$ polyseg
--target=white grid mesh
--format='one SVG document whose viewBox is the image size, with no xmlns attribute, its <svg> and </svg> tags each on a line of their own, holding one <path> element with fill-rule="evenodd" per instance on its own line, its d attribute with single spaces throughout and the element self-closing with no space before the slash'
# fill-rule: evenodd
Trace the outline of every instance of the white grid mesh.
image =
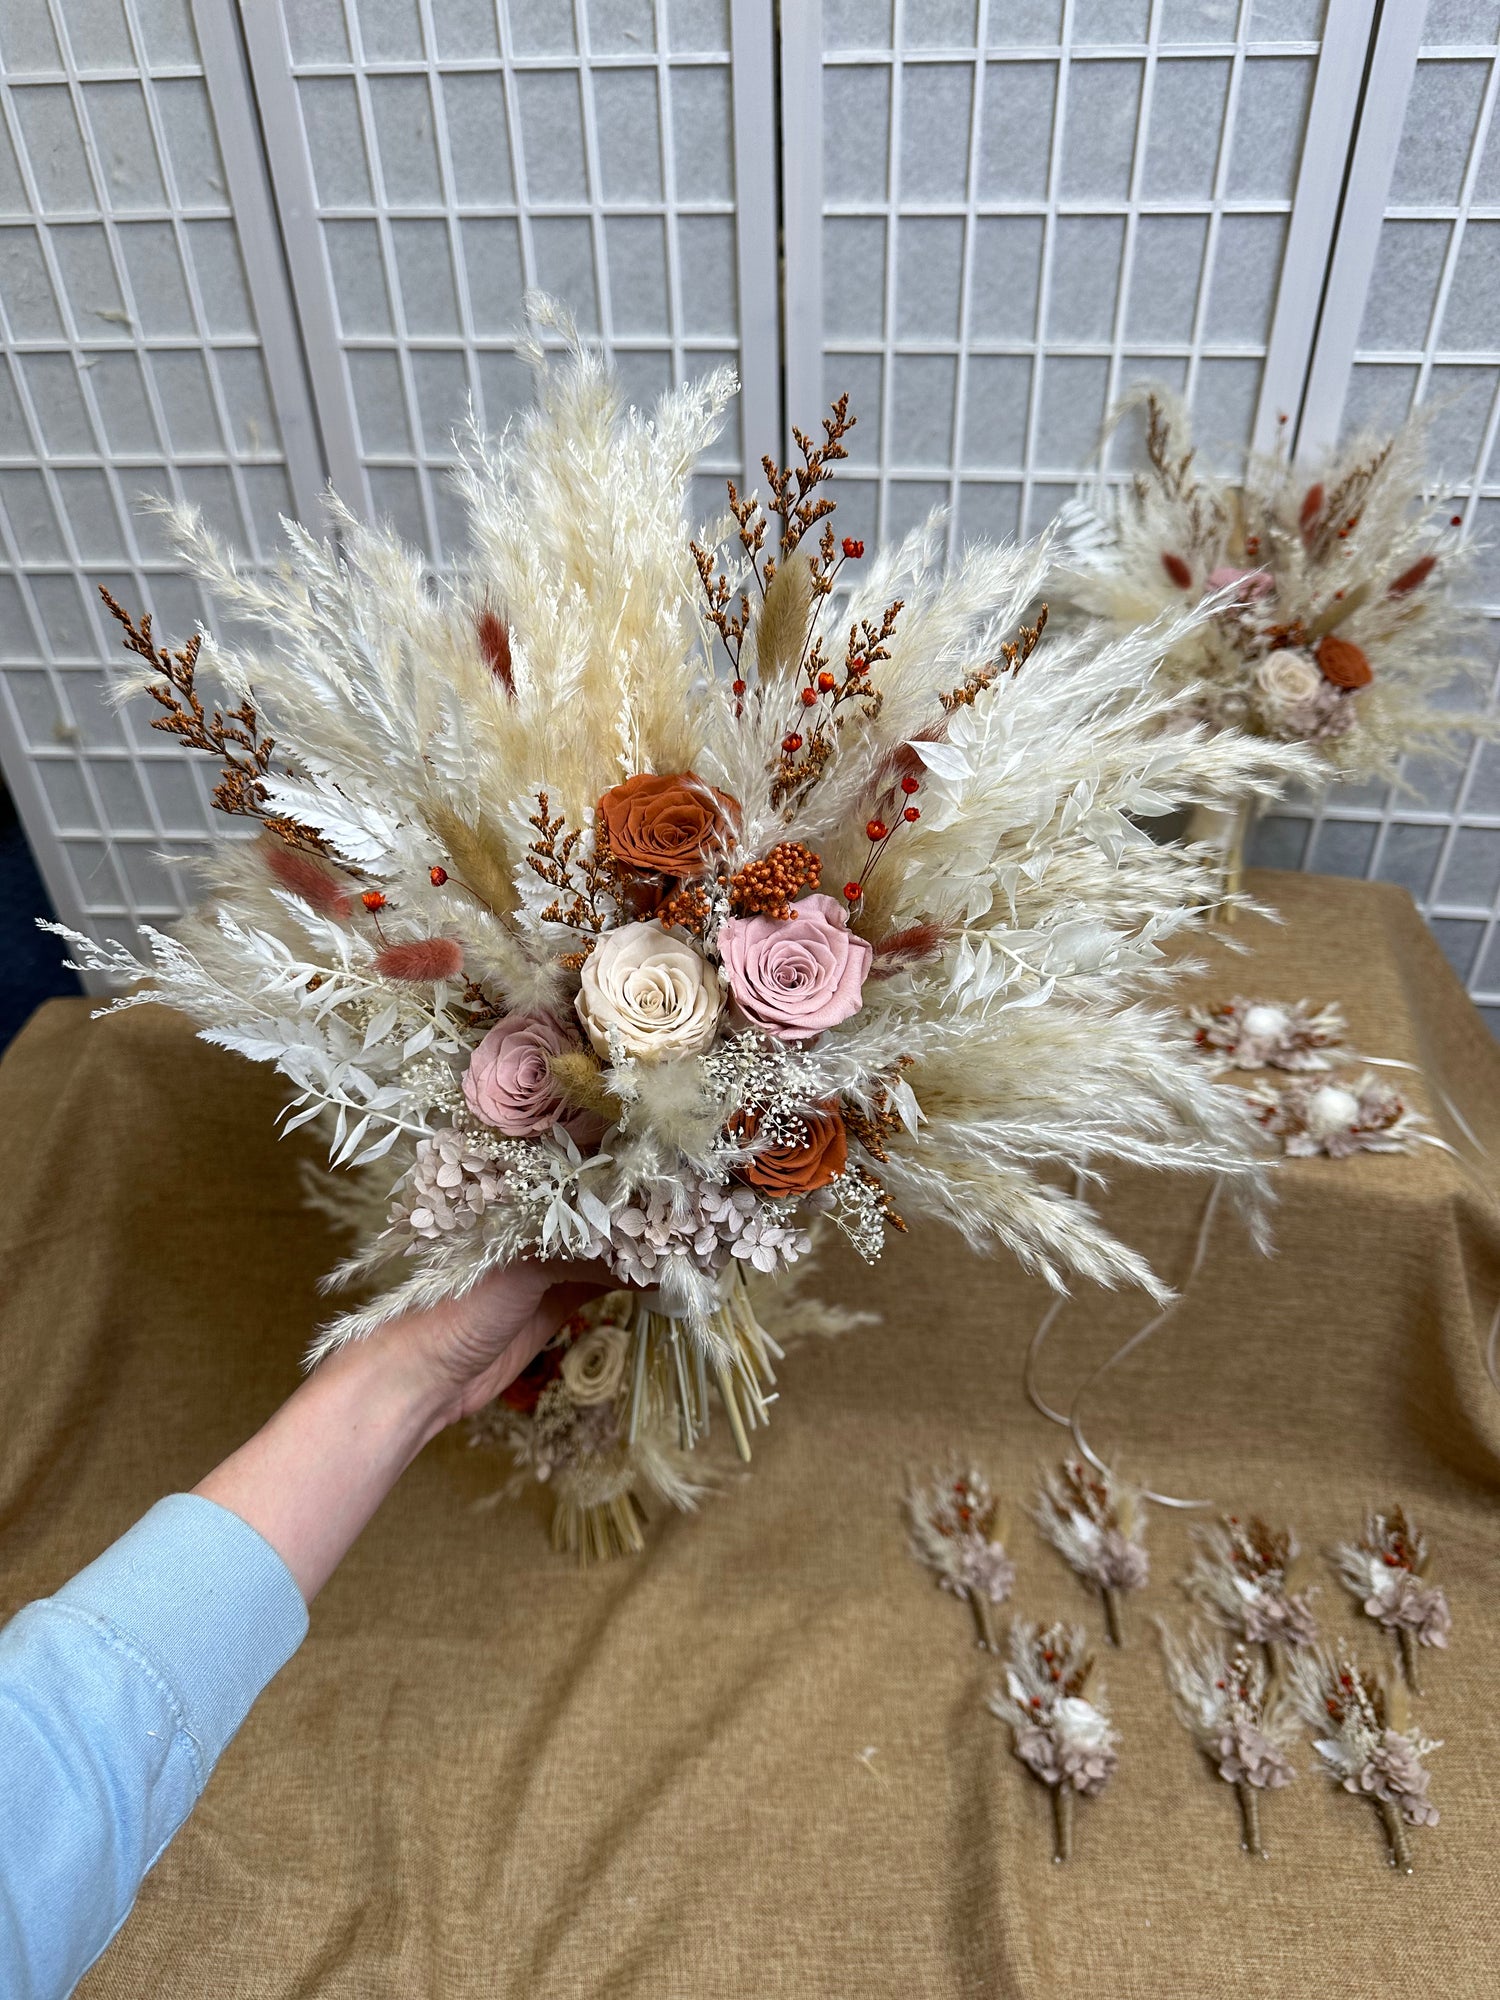
<svg viewBox="0 0 1500 2000">
<path fill-rule="evenodd" d="M 1341 428 L 1393 427 L 1418 403 L 1432 406 L 1430 469 L 1454 485 L 1457 507 L 1482 542 L 1477 591 L 1487 623 L 1483 657 L 1494 659 L 1500 591 L 1500 143 L 1494 115 L 1500 80 L 1496 0 L 1434 0 L 1428 13 L 1383 217 L 1378 216 L 1373 276 L 1352 353 Z M 1337 788 L 1318 805 L 1276 816 L 1259 829 L 1251 855 L 1270 863 L 1399 882 L 1410 890 L 1492 1028 L 1500 1028 L 1500 747 L 1475 744 L 1460 765 L 1409 762 L 1403 774 L 1411 790 Z"/>
<path fill-rule="evenodd" d="M 332 464 L 337 483 L 361 482 L 363 503 L 443 564 L 463 549 L 463 525 L 446 474 L 469 400 L 486 428 L 497 429 L 530 398 L 529 375 L 515 353 L 524 290 L 535 285 L 567 301 L 584 332 L 603 337 L 632 400 L 648 405 L 665 387 L 725 362 L 740 364 L 730 0 L 390 0 L 302 0 L 283 9 L 284 36 L 251 38 L 263 105 L 284 104 L 296 128 L 293 152 L 273 158 L 288 235 L 310 228 L 317 244 L 290 242 L 294 267 L 326 287 L 339 364 L 319 396 L 345 400 L 353 464 Z M 310 184 L 309 216 L 293 215 L 285 193 L 299 147 Z M 704 471 L 740 469 L 741 442 L 732 428 Z M 723 506 L 722 481 L 704 478 L 715 509 Z"/>
<path fill-rule="evenodd" d="M 953 537 L 1033 532 L 1049 519 L 1091 461 L 1106 407 L 1136 379 L 1166 380 L 1192 397 L 1208 456 L 1234 461 L 1254 430 L 1324 12 L 1324 0 L 869 0 L 823 0 L 823 383 L 830 394 L 847 387 L 861 416 L 852 458 L 872 476 L 845 508 L 869 532 L 900 535 L 937 503 L 951 507 Z"/>
<path fill-rule="evenodd" d="M 256 559 L 264 554 L 290 501 L 287 472 L 188 0 L 4 0 L 0 8 L 0 304 L 6 353 L 0 360 L 0 717 L 8 772 L 61 912 L 118 938 L 182 905 L 158 851 L 186 852 L 211 838 L 205 772 L 136 712 L 119 716 L 105 705 L 106 663 L 119 657 L 117 630 L 96 595 L 101 582 L 131 607 L 151 606 L 163 631 L 190 631 L 202 609 L 136 501 L 148 492 L 194 501 L 226 536 Z"/>
</svg>

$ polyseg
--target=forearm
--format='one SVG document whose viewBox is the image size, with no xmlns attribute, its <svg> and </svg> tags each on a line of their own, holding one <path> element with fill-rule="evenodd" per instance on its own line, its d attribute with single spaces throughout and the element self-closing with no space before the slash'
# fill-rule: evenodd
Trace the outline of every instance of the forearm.
<svg viewBox="0 0 1500 2000">
<path fill-rule="evenodd" d="M 443 1386 L 399 1326 L 346 1346 L 320 1365 L 257 1434 L 213 1471 L 193 1490 L 233 1512 L 257 1530 L 284 1560 L 309 1604 L 412 1460 L 454 1414 L 452 1388 Z"/>
</svg>

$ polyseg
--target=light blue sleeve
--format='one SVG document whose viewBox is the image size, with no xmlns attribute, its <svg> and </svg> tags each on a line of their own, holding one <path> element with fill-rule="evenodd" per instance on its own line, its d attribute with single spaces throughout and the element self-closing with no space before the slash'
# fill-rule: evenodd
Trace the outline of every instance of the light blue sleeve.
<svg viewBox="0 0 1500 2000">
<path fill-rule="evenodd" d="M 106 1946 L 132 1908 L 140 1883 L 194 1806 L 217 1760 L 266 1684 L 295 1652 L 307 1631 L 307 1608 L 288 1568 L 267 1542 L 235 1514 L 197 1495 L 167 1497 L 53 1597 L 25 1606 L 0 1632 L 0 1991 L 10 2000 L 62 2000 Z"/>
</svg>

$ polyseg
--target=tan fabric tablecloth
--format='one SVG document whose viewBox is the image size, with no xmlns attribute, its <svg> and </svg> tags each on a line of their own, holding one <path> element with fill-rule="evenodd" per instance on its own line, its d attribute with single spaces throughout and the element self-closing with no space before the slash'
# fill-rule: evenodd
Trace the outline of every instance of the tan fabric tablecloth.
<svg viewBox="0 0 1500 2000">
<path fill-rule="evenodd" d="M 1356 1525 L 1366 1501 L 1406 1500 L 1428 1525 L 1456 1619 L 1451 1652 L 1426 1655 L 1438 1829 L 1416 1836 L 1417 1874 L 1390 1872 L 1376 1814 L 1310 1771 L 1267 1804 L 1268 1864 L 1241 1854 L 1234 1800 L 1171 1721 L 1149 1617 L 1181 1611 L 1188 1519 L 1152 1516 L 1153 1583 L 1127 1606 L 1128 1647 L 1105 1664 L 1124 1749 L 1114 1785 L 1080 1810 L 1075 1864 L 1049 1863 L 1049 1804 L 982 1703 L 996 1668 L 974 1649 L 967 1609 L 938 1592 L 907 1556 L 898 1505 L 905 1476 L 960 1447 L 988 1468 L 1009 1499 L 1021 1613 L 1099 1618 L 1094 1604 L 1026 1519 L 1036 1471 L 1061 1442 L 1021 1394 L 1021 1358 L 1045 1298 L 1039 1286 L 928 1231 L 896 1245 L 872 1274 L 831 1256 L 826 1290 L 882 1308 L 882 1326 L 795 1352 L 753 1469 L 698 1516 L 656 1523 L 646 1557 L 579 1574 L 548 1548 L 541 1500 L 484 1510 L 498 1462 L 449 1435 L 424 1453 L 316 1605 L 309 1641 L 259 1704 L 114 1945 L 81 1989 L 89 2000 L 405 1996 L 1058 1996 L 1493 1996 L 1500 1987 L 1500 1523 L 1500 1399 L 1484 1378 L 1481 1349 L 1500 1283 L 1495 1217 L 1456 1162 L 1427 1148 L 1415 1156 L 1292 1163 L 1281 1176 L 1277 1256 L 1257 1257 L 1227 1211 L 1180 1314 L 1110 1380 L 1093 1428 L 1138 1477 L 1292 1523 L 1313 1552 Z M 331 1242 L 298 1203 L 295 1142 L 272 1137 L 278 1085 L 151 1007 L 92 1024 L 82 1001 L 43 1008 L 0 1066 L 0 1425 L 0 1615 L 58 1585 L 166 1491 L 191 1485 L 293 1388 Z M 1500 1057 L 1403 891 L 1286 874 L 1257 878 L 1288 922 L 1237 927 L 1251 963 L 1215 959 L 1203 990 L 1343 1001 L 1359 1044 L 1437 1076 L 1500 1163 Z M 1186 1269 L 1206 1188 L 1134 1175 L 1118 1183 L 1110 1213 L 1168 1275 Z M 1057 1401 L 1147 1313 L 1141 1301 L 1083 1291 L 1054 1333 L 1043 1384 Z M 1381 1645 L 1319 1559 L 1325 1626 Z"/>
</svg>

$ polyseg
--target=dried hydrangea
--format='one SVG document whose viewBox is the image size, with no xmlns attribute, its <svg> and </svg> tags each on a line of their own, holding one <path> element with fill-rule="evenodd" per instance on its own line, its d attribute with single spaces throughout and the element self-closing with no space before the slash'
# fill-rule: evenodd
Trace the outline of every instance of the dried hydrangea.
<svg viewBox="0 0 1500 2000">
<path fill-rule="evenodd" d="M 1336 1003 L 1313 1009 L 1307 1001 L 1287 1002 L 1236 997 L 1225 1003 L 1187 1009 L 1195 1044 L 1223 1068 L 1247 1071 L 1269 1068 L 1293 1072 L 1324 1072 L 1336 1066 L 1348 1027 Z"/>
<path fill-rule="evenodd" d="M 746 1188 L 702 1180 L 685 1170 L 673 1184 L 662 1184 L 615 1211 L 610 1219 L 609 1252 L 611 1265 L 627 1282 L 650 1288 L 670 1281 L 672 1264 L 679 1260 L 701 1269 L 720 1271 L 734 1258 L 767 1275 L 794 1263 L 810 1249 L 810 1237 L 785 1211 Z"/>
<path fill-rule="evenodd" d="M 1145 1504 L 1141 1493 L 1106 1470 L 1080 1459 L 1071 1459 L 1043 1479 L 1034 1515 L 1043 1533 L 1076 1572 L 1100 1591 L 1109 1639 L 1116 1647 L 1122 1643 L 1118 1592 L 1143 1588 L 1149 1577 L 1149 1556 L 1144 1546 Z"/>
<path fill-rule="evenodd" d="M 1288 1590 L 1289 1570 L 1301 1551 L 1291 1531 L 1272 1528 L 1257 1517 L 1226 1516 L 1218 1523 L 1193 1529 L 1198 1548 L 1183 1587 L 1216 1622 L 1252 1646 L 1297 1648 L 1311 1645 L 1317 1639 L 1317 1622 L 1310 1603 L 1311 1593 Z"/>
<path fill-rule="evenodd" d="M 1082 1627 L 1027 1625 L 1018 1620 L 1012 1624 L 1005 1687 L 991 1692 L 988 1704 L 992 1712 L 1012 1726 L 1014 1754 L 1053 1792 L 1055 1861 L 1071 1859 L 1074 1797 L 1097 1797 L 1114 1773 L 1118 1762 L 1118 1734 L 1110 1723 L 1101 1687 L 1092 1686 L 1093 1666 Z"/>
<path fill-rule="evenodd" d="M 1159 1625 L 1168 1684 L 1176 1714 L 1219 1777 L 1235 1788 L 1240 1803 L 1245 1851 L 1264 1859 L 1259 1793 L 1291 1784 L 1296 1773 L 1287 1753 L 1294 1737 L 1295 1715 L 1283 1692 L 1270 1679 L 1263 1656 L 1242 1642 L 1194 1624 L 1185 1640 L 1180 1640 L 1164 1625 Z"/>
<path fill-rule="evenodd" d="M 1353 1080 L 1294 1081 L 1279 1090 L 1268 1082 L 1259 1083 L 1245 1093 L 1251 1109 L 1265 1129 L 1282 1139 L 1284 1152 L 1290 1156 L 1343 1158 L 1360 1151 L 1391 1153 L 1415 1150 L 1426 1121 L 1409 1109 L 1398 1090 L 1366 1072 Z"/>
<path fill-rule="evenodd" d="M 431 1241 L 472 1230 L 485 1210 L 502 1200 L 505 1176 L 489 1144 L 457 1129 L 446 1128 L 418 1141 L 413 1165 L 397 1190 L 389 1214 L 390 1227 L 410 1231 L 413 1251 L 421 1240 Z"/>
<path fill-rule="evenodd" d="M 1292 1667 L 1292 1696 L 1306 1724 L 1314 1731 L 1314 1747 L 1330 1776 L 1347 1792 L 1369 1798 L 1379 1809 L 1388 1840 L 1392 1865 L 1410 1874 L 1413 1865 L 1406 1828 L 1437 1825 L 1439 1814 L 1429 1797 L 1430 1775 L 1422 1761 L 1441 1744 L 1408 1727 L 1398 1691 L 1365 1672 L 1341 1641 L 1336 1653 L 1314 1648 L 1297 1656 Z"/>
<path fill-rule="evenodd" d="M 913 1484 L 906 1495 L 911 1548 L 918 1561 L 935 1574 L 941 1588 L 967 1598 L 973 1610 L 981 1649 L 996 1652 L 989 1607 L 1005 1602 L 1014 1586 L 1016 1571 L 1000 1533 L 998 1504 L 987 1479 L 975 1468 L 933 1473 L 927 1481 Z"/>
<path fill-rule="evenodd" d="M 1446 1648 L 1451 1630 L 1451 1612 L 1442 1587 L 1423 1582 L 1429 1559 L 1426 1537 L 1398 1505 L 1387 1514 L 1373 1511 L 1367 1514 L 1363 1534 L 1357 1542 L 1338 1544 L 1333 1553 L 1341 1578 L 1367 1615 L 1396 1637 L 1406 1683 L 1415 1694 L 1421 1692 L 1416 1647 Z"/>
</svg>

